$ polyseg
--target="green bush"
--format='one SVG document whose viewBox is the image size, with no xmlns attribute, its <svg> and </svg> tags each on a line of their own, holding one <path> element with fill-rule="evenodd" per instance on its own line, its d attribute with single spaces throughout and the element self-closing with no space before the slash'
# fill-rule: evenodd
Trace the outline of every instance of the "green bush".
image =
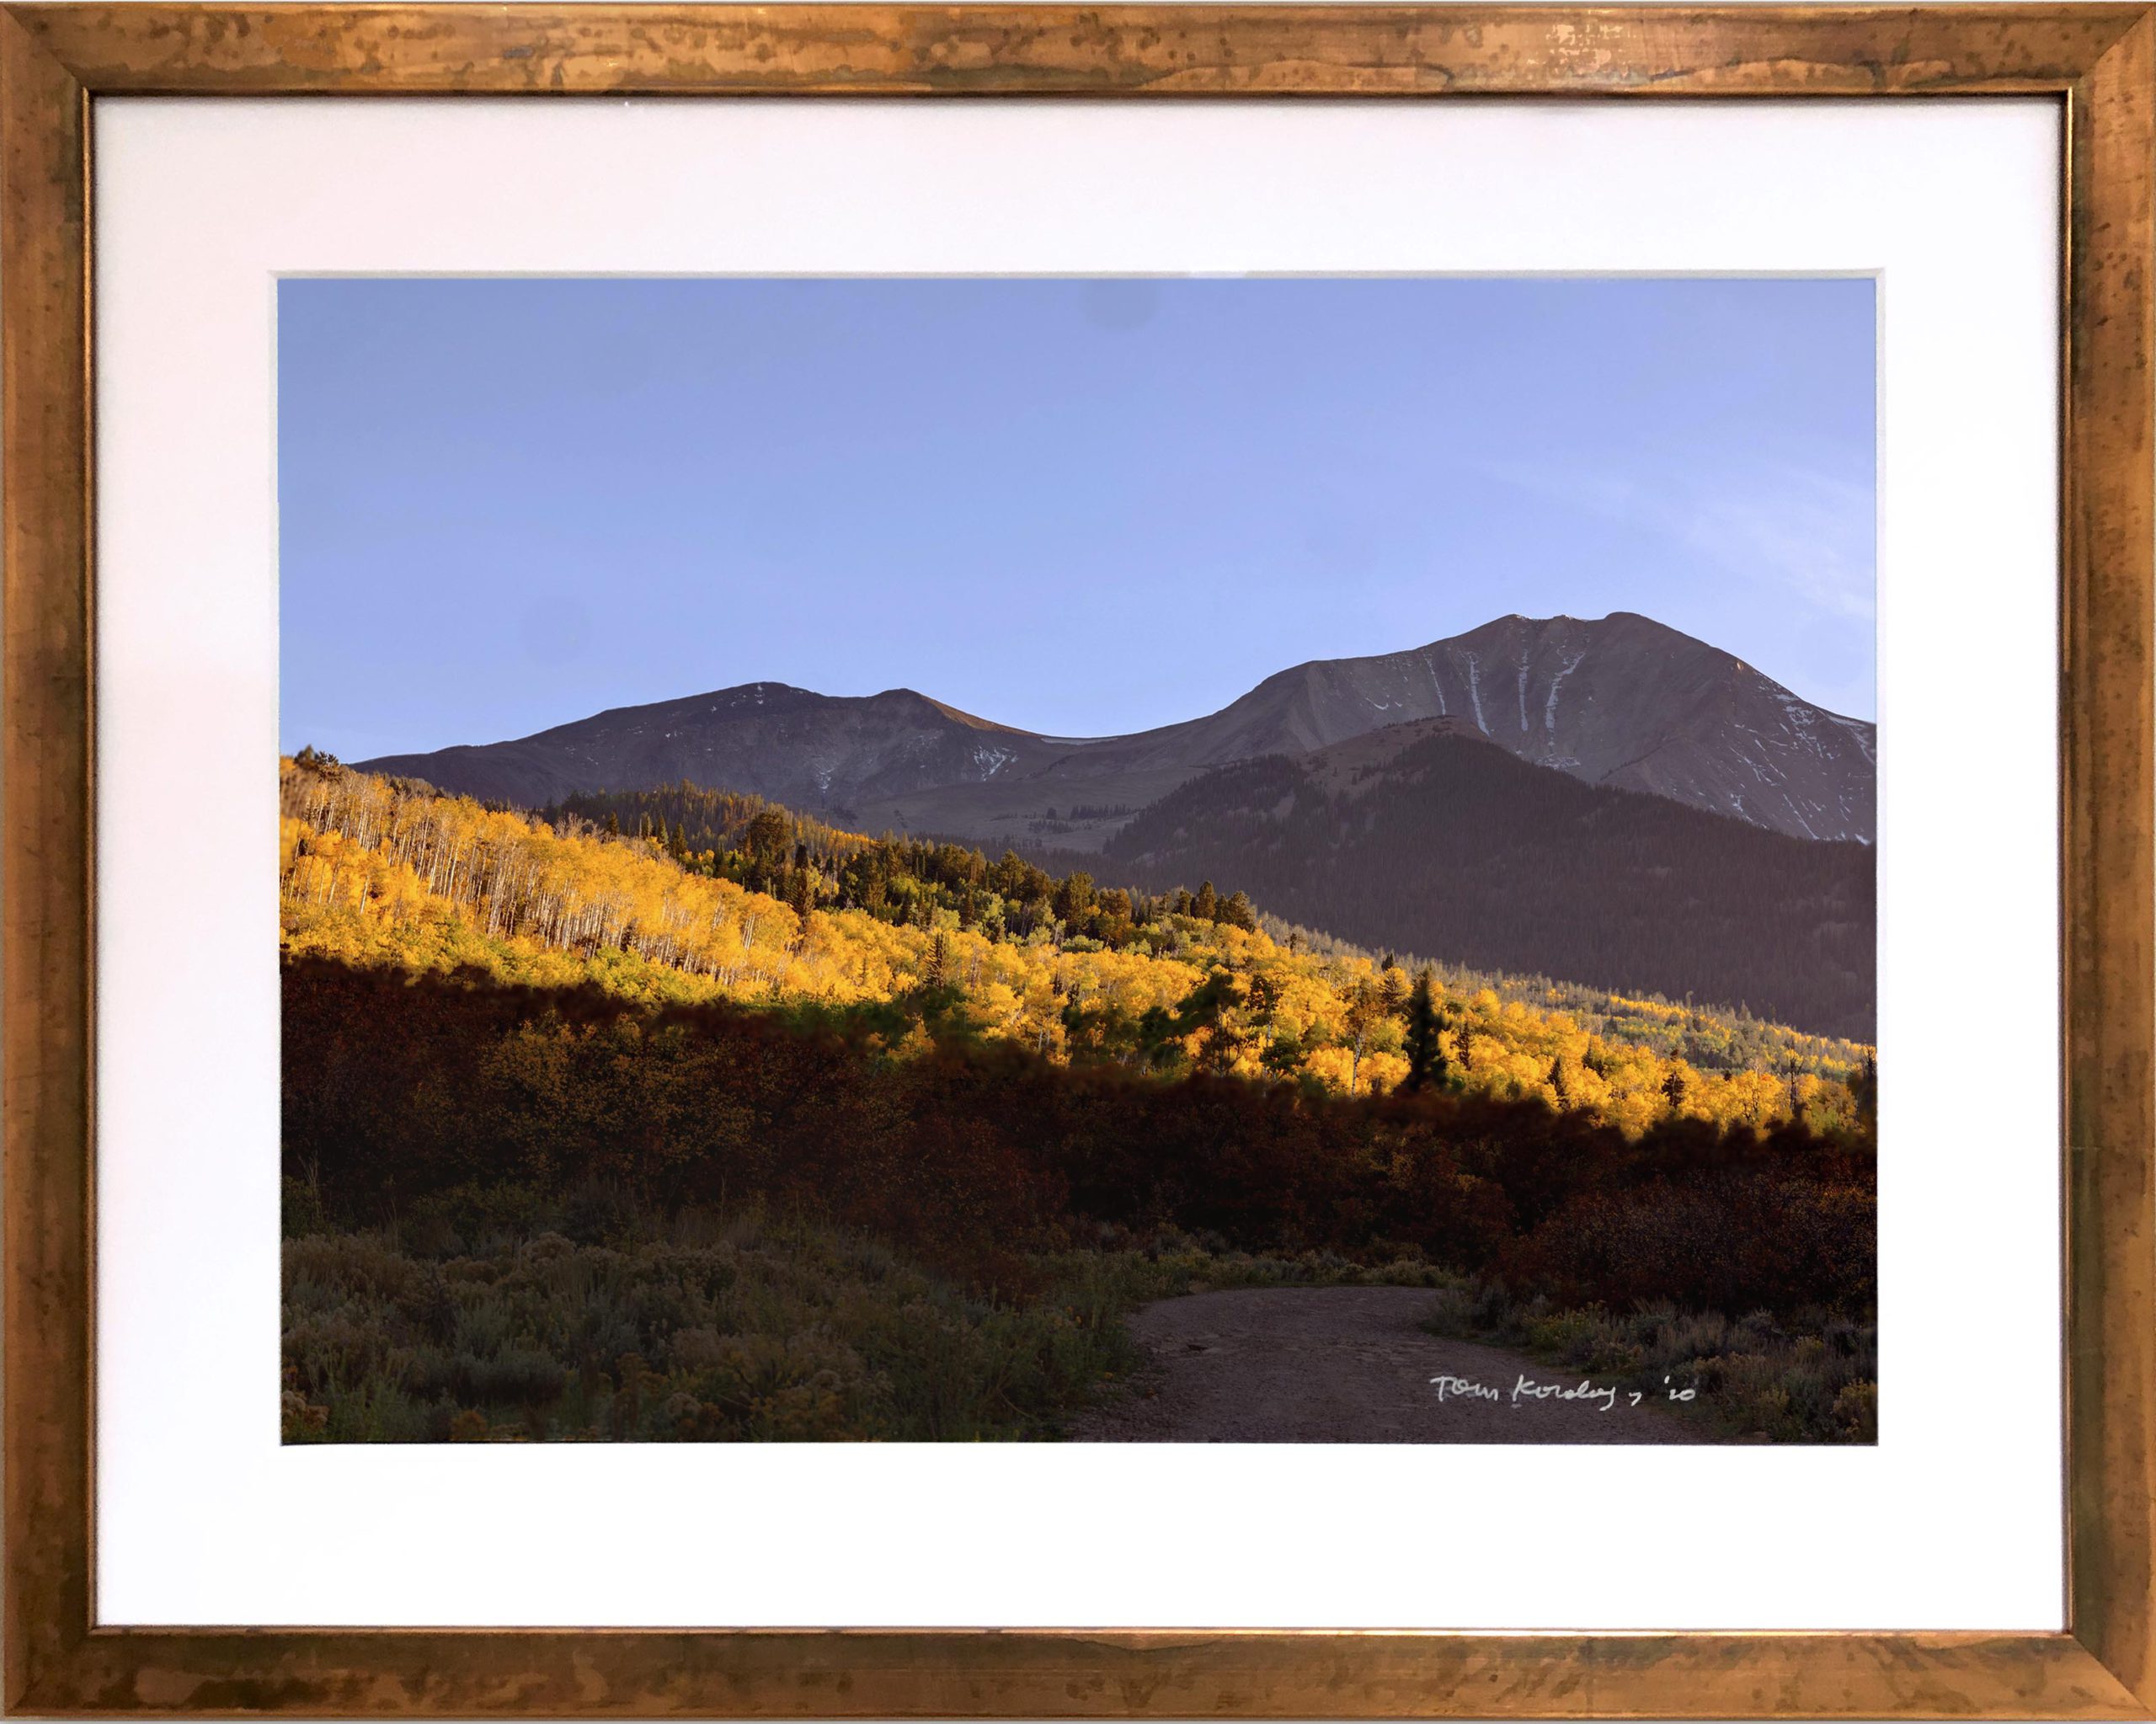
<svg viewBox="0 0 2156 1724">
<path fill-rule="evenodd" d="M 285 1245 L 285 1436 L 293 1442 L 569 1439 L 710 1440 L 919 1439 L 1055 1436 L 1061 1419 L 1133 1362 L 1119 1321 L 1137 1281 L 1020 1304 L 981 1298 L 905 1264 L 879 1241 L 795 1223 L 688 1211 L 663 1218 L 619 1200 L 580 1203 L 570 1224 L 616 1242 L 581 1242 L 549 1225 L 523 1237 L 441 1209 L 391 1234 L 307 1234 Z M 484 1249 L 467 1249 L 467 1240 L 492 1230 Z"/>
</svg>

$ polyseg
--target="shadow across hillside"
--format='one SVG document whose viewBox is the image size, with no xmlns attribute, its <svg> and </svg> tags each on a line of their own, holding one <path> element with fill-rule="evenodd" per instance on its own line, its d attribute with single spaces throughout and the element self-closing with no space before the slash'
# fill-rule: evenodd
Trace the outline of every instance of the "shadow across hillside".
<svg viewBox="0 0 2156 1724">
<path fill-rule="evenodd" d="M 284 970 L 284 1154 L 286 1173 L 339 1225 L 375 1225 L 421 1201 L 500 1216 L 601 1186 L 655 1209 L 753 1204 L 873 1234 L 969 1284 L 1022 1286 L 1024 1253 L 1086 1245 L 1102 1230 L 1187 1230 L 1249 1251 L 1330 1250 L 1363 1260 L 1406 1253 L 1568 1303 L 1661 1300 L 1722 1311 L 1863 1310 L 1873 1300 L 1874 1153 L 1867 1139 L 1785 1126 L 1767 1135 L 1678 1118 L 1630 1138 L 1583 1113 L 1451 1093 L 1346 1099 L 1295 1084 L 1198 1075 L 1166 1080 L 1116 1066 L 1061 1066 L 1011 1046 L 905 1037 L 900 1054 L 882 1018 L 823 1020 L 723 1004 L 650 1010 L 588 988 L 533 990 L 308 960 Z"/>
</svg>

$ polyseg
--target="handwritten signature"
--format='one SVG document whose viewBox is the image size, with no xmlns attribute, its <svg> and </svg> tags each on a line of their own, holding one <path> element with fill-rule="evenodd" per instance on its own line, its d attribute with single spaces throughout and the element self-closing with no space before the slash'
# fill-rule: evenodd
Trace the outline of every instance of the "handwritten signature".
<svg viewBox="0 0 2156 1724">
<path fill-rule="evenodd" d="M 1444 1374 L 1428 1380 L 1438 1390 L 1438 1399 L 1472 1399 L 1513 1404 L 1546 1401 L 1601 1401 L 1601 1411 L 1607 1413 L 1622 1403 L 1636 1408 L 1646 1399 L 1646 1390 L 1625 1390 L 1617 1385 L 1598 1385 L 1586 1378 L 1575 1385 L 1540 1381 L 1522 1372 L 1509 1391 L 1467 1378 Z M 1673 1402 L 1689 1402 L 1696 1397 L 1697 1389 L 1670 1387 L 1671 1379 L 1664 1377 L 1668 1399 Z"/>
</svg>

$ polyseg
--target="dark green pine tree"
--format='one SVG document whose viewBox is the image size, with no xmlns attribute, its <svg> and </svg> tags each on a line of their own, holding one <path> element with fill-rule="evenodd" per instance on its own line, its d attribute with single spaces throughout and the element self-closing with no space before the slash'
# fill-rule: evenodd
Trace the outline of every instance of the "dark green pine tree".
<svg viewBox="0 0 2156 1724">
<path fill-rule="evenodd" d="M 1867 1130 L 1876 1130 L 1877 1114 L 1877 1070 L 1875 1055 L 1867 1052 L 1856 1074 L 1853 1074 L 1849 1084 L 1860 1124 Z"/>
<path fill-rule="evenodd" d="M 1427 967 L 1419 973 L 1407 1003 L 1405 1049 L 1410 1068 L 1401 1088 L 1409 1093 L 1447 1087 L 1450 1074 L 1439 1038 L 1441 1022 L 1435 1000 L 1432 973 Z"/>
<path fill-rule="evenodd" d="M 1396 963 L 1389 953 L 1380 969 L 1380 991 L 1385 1009 L 1390 1013 L 1399 1013 L 1405 1006 L 1409 995 L 1398 979 L 1400 971 Z"/>
</svg>

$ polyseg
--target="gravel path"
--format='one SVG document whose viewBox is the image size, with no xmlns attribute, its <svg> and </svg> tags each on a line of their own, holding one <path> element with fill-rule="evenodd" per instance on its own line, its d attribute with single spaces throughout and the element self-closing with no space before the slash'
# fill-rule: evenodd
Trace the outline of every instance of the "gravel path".
<svg viewBox="0 0 2156 1724">
<path fill-rule="evenodd" d="M 1426 1289 L 1389 1287 L 1241 1289 L 1160 1300 L 1133 1315 L 1129 1326 L 1153 1361 L 1127 1396 L 1075 1421 L 1071 1435 L 1079 1441 L 1174 1442 L 1691 1444 L 1713 1440 L 1696 1425 L 1628 1396 L 1565 1398 L 1515 1392 L 1520 1380 L 1555 1390 L 1577 1390 L 1582 1379 L 1502 1349 L 1431 1337 L 1417 1326 L 1433 1302 Z M 1494 1399 L 1462 1384 L 1496 1391 Z"/>
</svg>

